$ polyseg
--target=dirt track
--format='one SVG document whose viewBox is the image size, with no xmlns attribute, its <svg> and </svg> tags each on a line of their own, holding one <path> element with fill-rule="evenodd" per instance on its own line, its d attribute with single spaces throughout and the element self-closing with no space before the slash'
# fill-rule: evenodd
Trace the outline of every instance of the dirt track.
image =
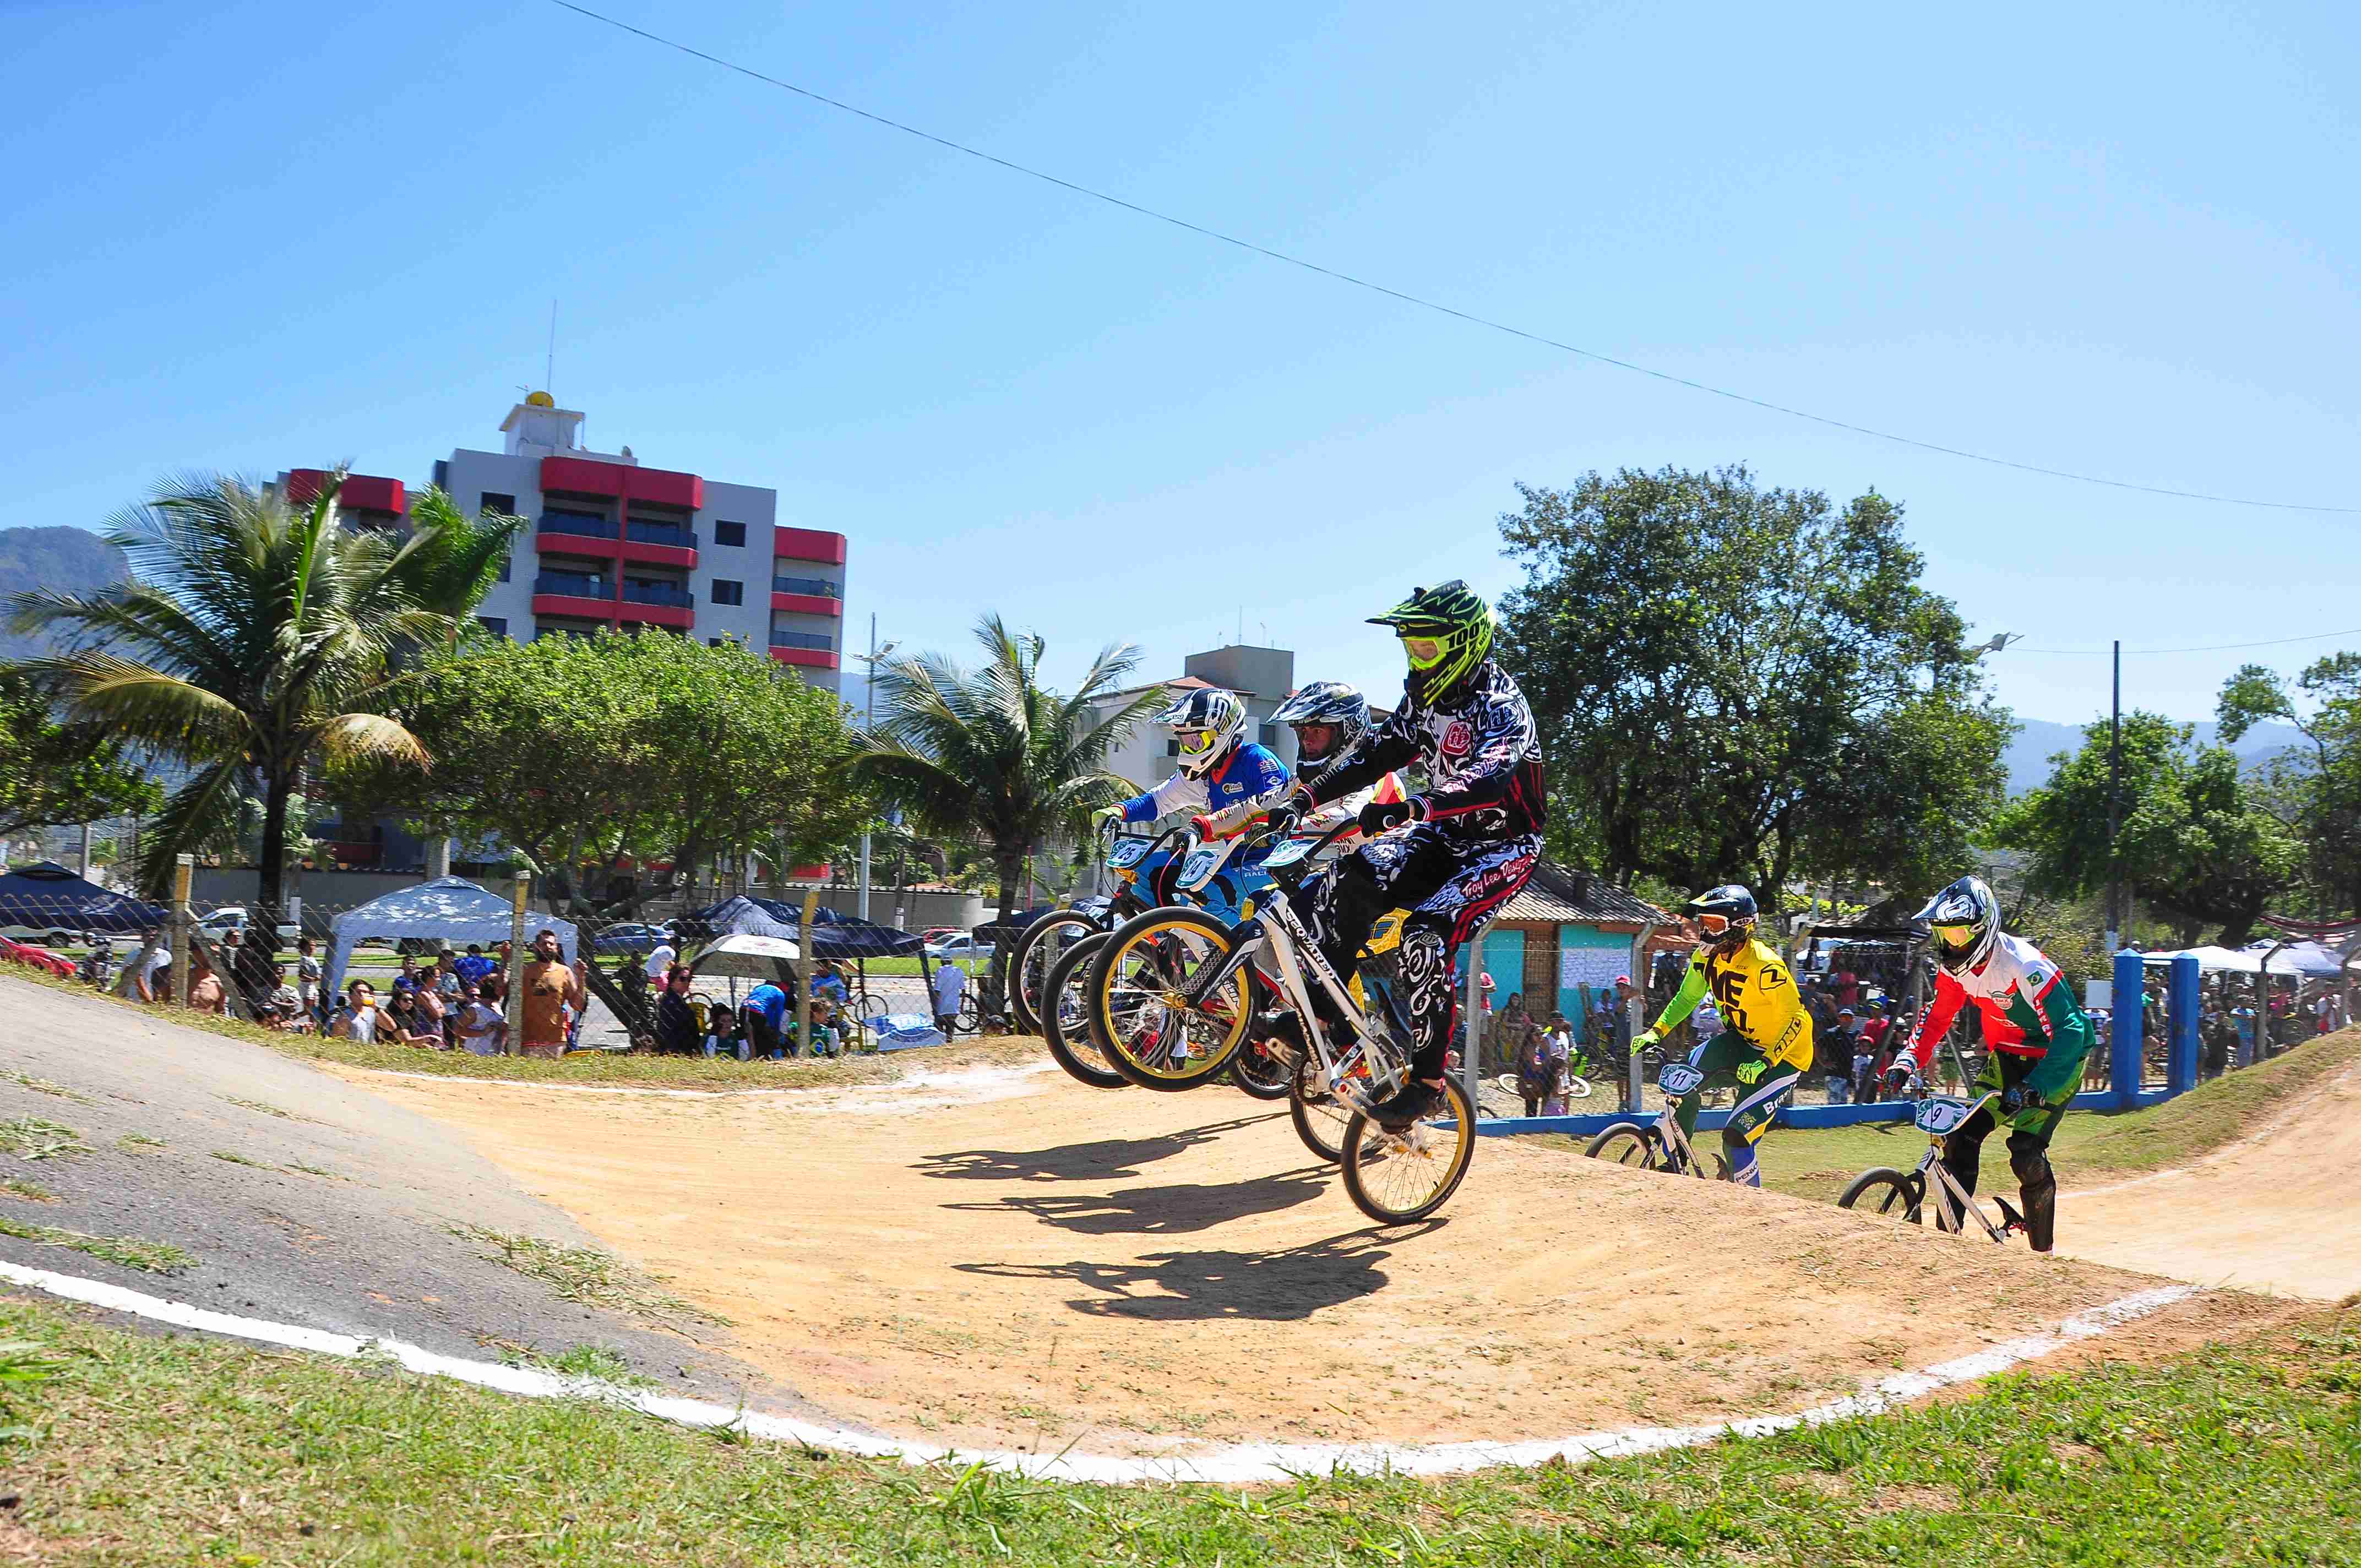
<svg viewBox="0 0 2361 1568">
<path fill-rule="evenodd" d="M 2291 1110 L 2254 1137 L 2227 1146 L 2190 1167 L 2060 1197 L 2060 1245 L 2081 1257 L 2208 1285 L 2335 1301 L 2361 1289 L 2361 1206 L 2355 1198 L 2356 1178 L 2361 1178 L 2361 1069 L 2303 1095 Z"/>
<path fill-rule="evenodd" d="M 739 1354 L 842 1418 L 952 1444 L 1154 1453 L 1201 1442 L 1514 1439 L 1802 1407 L 1879 1374 L 1960 1354 L 2154 1283 L 2111 1267 L 1935 1236 L 1814 1203 L 1642 1173 L 1488 1139 L 1467 1182 L 1440 1220 L 1406 1232 L 1372 1230 L 1295 1138 L 1283 1113 L 1222 1087 L 1182 1095 L 1088 1091 L 1050 1071 L 968 1073 L 915 1086 L 708 1101 L 361 1077 L 372 1091 L 451 1125 L 527 1190 L 739 1323 Z M 2161 1351 L 2279 1313 L 2252 1298 L 2213 1296 L 2174 1310 L 2092 1347 L 2104 1354 Z"/>
</svg>

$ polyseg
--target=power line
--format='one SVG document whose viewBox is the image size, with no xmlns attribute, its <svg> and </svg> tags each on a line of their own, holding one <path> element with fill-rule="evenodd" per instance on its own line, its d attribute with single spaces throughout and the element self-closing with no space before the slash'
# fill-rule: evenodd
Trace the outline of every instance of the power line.
<svg viewBox="0 0 2361 1568">
<path fill-rule="evenodd" d="M 1103 203 L 1398 302 L 1608 366 L 1772 412 L 1907 447 L 2040 476 L 2151 495 L 2262 509 L 2361 516 L 2361 508 L 2268 500 L 2142 484 L 2023 462 L 1883 431 L 1731 390 L 1585 348 L 1378 283 L 1192 222 L 1012 160 L 834 98 L 566 0 L 549 0 L 555 5 L 658 45 L 885 127 Z"/>
<path fill-rule="evenodd" d="M 2361 635 L 2361 628 L 2257 641 L 2175 648 L 2124 649 L 2125 655 L 2158 655 L 2228 651 L 2276 646 Z M 2109 648 L 2075 649 L 2051 649 L 2024 647 L 2014 651 L 2047 654 L 2107 656 L 2114 651 Z"/>
</svg>

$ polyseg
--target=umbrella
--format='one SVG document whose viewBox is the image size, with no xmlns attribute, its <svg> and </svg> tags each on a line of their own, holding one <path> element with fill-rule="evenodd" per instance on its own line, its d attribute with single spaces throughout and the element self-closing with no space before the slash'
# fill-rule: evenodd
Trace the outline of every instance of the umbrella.
<svg viewBox="0 0 2361 1568">
<path fill-rule="evenodd" d="M 689 965 L 697 975 L 774 981 L 784 985 L 792 985 L 794 978 L 792 965 L 800 957 L 796 943 L 782 938 L 751 935 L 733 935 L 721 938 L 699 950 Z"/>
</svg>

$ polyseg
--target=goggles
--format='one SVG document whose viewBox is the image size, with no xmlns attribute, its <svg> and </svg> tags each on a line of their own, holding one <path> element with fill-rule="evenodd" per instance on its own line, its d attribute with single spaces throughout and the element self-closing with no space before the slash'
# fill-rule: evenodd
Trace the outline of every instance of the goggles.
<svg viewBox="0 0 2361 1568">
<path fill-rule="evenodd" d="M 1967 948 L 1972 944 L 1976 937 L 1975 927 L 1968 926 L 1938 926 L 1931 928 L 1934 939 L 1946 947 L 1955 949 Z"/>
<path fill-rule="evenodd" d="M 1700 932 L 1710 937 L 1720 937 L 1728 932 L 1730 923 L 1727 916 L 1717 913 L 1701 913 L 1696 917 Z"/>
<path fill-rule="evenodd" d="M 1444 653 L 1444 640 L 1430 637 L 1404 636 L 1400 639 L 1408 661 L 1413 668 L 1423 669 L 1432 667 L 1441 661 Z"/>
<path fill-rule="evenodd" d="M 1193 755 L 1203 752 L 1212 745 L 1215 732 L 1206 729 L 1175 730 L 1176 738 L 1183 753 Z"/>
</svg>

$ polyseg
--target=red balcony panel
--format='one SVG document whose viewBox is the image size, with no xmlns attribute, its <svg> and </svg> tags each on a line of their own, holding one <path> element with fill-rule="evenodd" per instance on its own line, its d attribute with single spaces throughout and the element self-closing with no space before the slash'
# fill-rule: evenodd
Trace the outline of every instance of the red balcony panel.
<svg viewBox="0 0 2361 1568">
<path fill-rule="evenodd" d="M 626 600 L 618 608 L 621 624 L 640 623 L 683 629 L 692 628 L 697 618 L 694 606 L 673 606 L 651 604 Z"/>
<path fill-rule="evenodd" d="M 338 495 L 339 505 L 343 508 L 367 510 L 399 514 L 405 510 L 406 503 L 404 486 L 400 480 L 389 477 L 348 474 Z"/>
<path fill-rule="evenodd" d="M 840 533 L 778 526 L 774 528 L 774 558 L 810 561 L 840 565 L 846 562 L 846 536 Z"/>
<path fill-rule="evenodd" d="M 693 548 L 652 543 L 641 541 L 624 540 L 610 545 L 620 560 L 694 570 L 697 561 L 697 552 Z"/>
<path fill-rule="evenodd" d="M 626 477 L 632 470 L 621 465 L 575 458 L 552 456 L 542 459 L 540 487 L 543 491 L 561 491 L 592 495 L 619 497 L 625 494 Z"/>
<path fill-rule="evenodd" d="M 617 601 L 609 598 L 598 598 L 561 594 L 536 594 L 532 597 L 532 611 L 535 617 L 563 617 L 600 620 L 611 625 L 615 623 L 618 607 Z M 657 607 L 635 607 L 644 609 Z"/>
<path fill-rule="evenodd" d="M 842 610 L 841 600 L 829 597 L 775 592 L 770 597 L 773 609 L 820 616 L 840 617 Z"/>
<path fill-rule="evenodd" d="M 294 506 L 308 506 L 318 497 L 330 476 L 327 471 L 307 468 L 298 468 L 290 470 L 285 485 L 284 493 L 288 501 Z"/>
<path fill-rule="evenodd" d="M 772 659 L 783 663 L 805 666 L 832 669 L 840 668 L 840 656 L 835 651 L 813 650 L 787 647 L 773 647 L 769 650 Z"/>
<path fill-rule="evenodd" d="M 625 492 L 630 499 L 694 510 L 701 509 L 704 503 L 703 482 L 699 475 L 638 467 L 626 469 Z"/>
</svg>

